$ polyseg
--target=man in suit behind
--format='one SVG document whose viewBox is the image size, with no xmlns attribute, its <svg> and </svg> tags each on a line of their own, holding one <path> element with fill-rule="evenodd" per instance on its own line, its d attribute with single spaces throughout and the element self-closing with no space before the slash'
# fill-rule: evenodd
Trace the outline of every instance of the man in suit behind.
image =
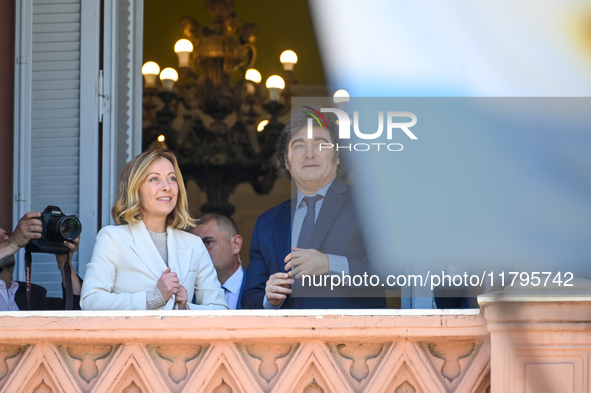
<svg viewBox="0 0 591 393">
<path fill-rule="evenodd" d="M 326 286 L 303 286 L 302 276 L 322 276 L 328 274 L 362 275 L 369 270 L 362 233 L 357 224 L 349 187 L 343 183 L 337 174 L 340 170 L 340 160 L 337 150 L 328 148 L 320 148 L 321 143 L 337 145 L 337 126 L 334 119 L 328 119 L 327 127 L 313 126 L 312 138 L 308 138 L 308 119 L 312 119 L 307 111 L 299 110 L 293 114 L 279 138 L 278 159 L 279 166 L 297 187 L 297 195 L 293 199 L 271 209 L 261 215 L 256 222 L 249 253 L 250 260 L 242 300 L 242 308 L 260 308 L 270 309 L 287 308 L 312 309 L 355 308 L 380 308 L 386 306 L 384 297 L 358 297 L 359 291 L 351 287 L 343 286 L 333 289 Z"/>
<path fill-rule="evenodd" d="M 243 240 L 233 219 L 220 214 L 209 213 L 204 215 L 196 222 L 196 226 L 189 231 L 201 238 L 209 253 L 228 302 L 230 309 L 240 309 L 241 296 L 246 276 L 242 267 L 239 253 L 241 249 Z"/>
</svg>

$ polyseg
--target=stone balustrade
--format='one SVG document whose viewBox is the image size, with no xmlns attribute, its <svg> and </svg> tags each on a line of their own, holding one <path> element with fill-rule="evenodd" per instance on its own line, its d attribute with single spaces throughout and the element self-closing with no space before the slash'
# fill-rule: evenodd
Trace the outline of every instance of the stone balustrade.
<svg viewBox="0 0 591 393">
<path fill-rule="evenodd" d="M 393 393 L 588 393 L 591 389 L 591 285 L 585 280 L 585 286 L 572 291 L 504 291 L 479 296 L 480 310 L 281 311 L 277 312 L 251 310 L 207 312 L 178 311 L 158 312 L 18 312 L 0 313 L 0 393 L 55 393 L 59 392 L 128 393 Z"/>
<path fill-rule="evenodd" d="M 71 392 L 140 393 L 194 392 L 213 393 L 292 393 L 345 393 L 352 392 L 383 393 L 487 392 L 490 385 L 490 341 L 485 320 L 479 310 L 448 311 L 444 310 L 406 310 L 289 312 L 245 311 L 207 313 L 186 311 L 166 312 L 21 312 L 0 314 L 0 392 L 29 393 Z"/>
</svg>

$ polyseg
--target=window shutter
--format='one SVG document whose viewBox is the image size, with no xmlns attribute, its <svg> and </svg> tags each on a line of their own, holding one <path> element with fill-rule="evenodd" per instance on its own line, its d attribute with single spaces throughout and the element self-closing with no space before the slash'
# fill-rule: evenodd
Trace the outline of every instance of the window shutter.
<svg viewBox="0 0 591 393">
<path fill-rule="evenodd" d="M 141 151 L 141 69 L 143 25 L 143 0 L 16 0 L 16 32 L 14 174 L 14 223 L 28 211 L 41 211 L 48 205 L 58 205 L 65 214 L 77 214 L 82 221 L 83 229 L 79 251 L 74 258 L 74 267 L 83 277 L 85 264 L 90 260 L 95 237 L 99 228 L 110 223 L 110 212 L 120 171 L 129 159 Z M 61 296 L 61 278 L 53 255 L 33 254 L 33 282 L 45 286 L 49 296 Z M 18 257 L 17 278 L 24 281 L 23 252 Z"/>
</svg>

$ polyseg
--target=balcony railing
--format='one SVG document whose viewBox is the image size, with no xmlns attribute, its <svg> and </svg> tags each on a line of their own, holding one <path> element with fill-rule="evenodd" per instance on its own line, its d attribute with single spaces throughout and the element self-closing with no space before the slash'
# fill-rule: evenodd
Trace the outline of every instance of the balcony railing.
<svg viewBox="0 0 591 393">
<path fill-rule="evenodd" d="M 136 393 L 197 392 L 204 393 L 311 392 L 338 393 L 356 392 L 379 393 L 444 392 L 497 393 L 588 392 L 591 354 L 591 294 L 574 294 L 569 297 L 550 297 L 546 295 L 494 294 L 479 297 L 482 310 L 457 310 L 292 311 L 288 312 L 251 311 L 197 312 L 13 312 L 0 314 L 0 392 L 37 393 L 59 392 Z"/>
</svg>

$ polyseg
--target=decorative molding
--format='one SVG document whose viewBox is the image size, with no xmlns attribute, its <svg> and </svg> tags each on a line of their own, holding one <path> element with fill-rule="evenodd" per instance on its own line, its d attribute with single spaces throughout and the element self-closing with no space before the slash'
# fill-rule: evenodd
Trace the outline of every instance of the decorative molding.
<svg viewBox="0 0 591 393">
<path fill-rule="evenodd" d="M 160 346 L 147 346 L 148 349 L 154 361 L 157 365 L 166 381 L 173 392 L 179 392 L 184 386 L 187 380 L 188 375 L 193 372 L 199 363 L 199 357 L 204 351 L 205 346 L 168 346 L 162 345 Z"/>
<path fill-rule="evenodd" d="M 203 357 L 196 372 L 189 377 L 184 392 L 188 392 L 199 391 L 208 392 L 218 388 L 222 383 L 222 379 L 225 384 L 231 387 L 233 393 L 264 393 L 258 381 L 245 363 L 236 345 L 228 343 L 221 343 L 209 347 Z"/>
<path fill-rule="evenodd" d="M 46 390 L 45 385 L 53 392 L 62 392 L 67 393 L 79 392 L 80 390 L 58 350 L 54 346 L 48 345 L 35 345 L 27 348 L 22 355 L 18 363 L 6 379 L 6 383 L 2 388 L 2 393 L 12 393 L 33 392 L 37 389 Z"/>
<path fill-rule="evenodd" d="M 3 381 L 13 367 L 19 356 L 22 352 L 24 348 L 17 346 L 0 346 L 0 388 L 2 387 Z"/>
<path fill-rule="evenodd" d="M 196 391 L 207 393 L 391 393 L 396 392 L 435 393 L 439 392 L 484 393 L 490 385 L 490 344 L 480 315 L 419 315 L 396 313 L 368 315 L 356 311 L 351 315 L 328 311 L 323 315 L 311 313 L 264 314 L 248 311 L 232 313 L 105 312 L 73 313 L 3 313 L 0 319 L 4 335 L 0 336 L 0 370 L 4 375 L 0 380 L 0 393 L 44 392 L 77 393 L 192 393 Z M 441 373 L 444 363 L 457 361 L 462 372 L 450 382 Z M 455 342 L 460 352 L 447 349 L 450 342 Z M 469 347 L 475 342 L 471 355 L 462 357 Z"/>
<path fill-rule="evenodd" d="M 346 376 L 350 384 L 354 387 L 355 391 L 363 391 L 373 375 L 391 343 L 381 343 L 362 341 L 364 342 L 344 342 L 333 342 L 328 344 L 336 362 L 341 368 L 343 372 Z"/>
<path fill-rule="evenodd" d="M 110 345 L 89 345 L 85 346 L 79 345 L 73 345 L 69 346 L 58 346 L 58 348 L 65 358 L 70 358 L 66 363 L 74 373 L 75 377 L 80 378 L 78 383 L 88 388 L 92 387 L 95 379 L 106 365 L 106 361 L 100 362 L 111 355 L 114 347 Z"/>
<path fill-rule="evenodd" d="M 409 380 L 405 380 L 400 386 L 398 386 L 394 392 L 395 393 L 416 393 L 416 389 L 407 381 Z"/>
<path fill-rule="evenodd" d="M 347 381 L 347 379 L 340 368 L 335 363 L 329 348 L 322 342 L 313 341 L 300 346 L 289 363 L 286 368 L 291 372 L 282 374 L 271 392 L 274 393 L 280 393 L 290 391 L 299 392 L 303 392 L 307 386 L 311 390 L 310 383 L 314 382 L 323 389 L 325 393 L 354 393 L 353 389 Z"/>
<path fill-rule="evenodd" d="M 249 344 L 242 347 L 244 352 L 248 355 L 245 359 L 251 364 L 253 364 L 252 358 L 257 360 L 259 364 L 256 370 L 259 376 L 269 384 L 273 381 L 278 374 L 280 368 L 279 364 L 284 366 L 288 359 L 286 357 L 291 353 L 294 348 L 292 345 L 278 345 L 256 344 Z"/>
<path fill-rule="evenodd" d="M 126 389 L 133 389 L 136 384 L 142 393 L 160 393 L 170 391 L 146 348 L 142 346 L 134 344 L 120 346 L 113 355 L 113 359 L 99 377 L 95 386 L 92 392 L 106 392 L 121 393 Z"/>
</svg>

